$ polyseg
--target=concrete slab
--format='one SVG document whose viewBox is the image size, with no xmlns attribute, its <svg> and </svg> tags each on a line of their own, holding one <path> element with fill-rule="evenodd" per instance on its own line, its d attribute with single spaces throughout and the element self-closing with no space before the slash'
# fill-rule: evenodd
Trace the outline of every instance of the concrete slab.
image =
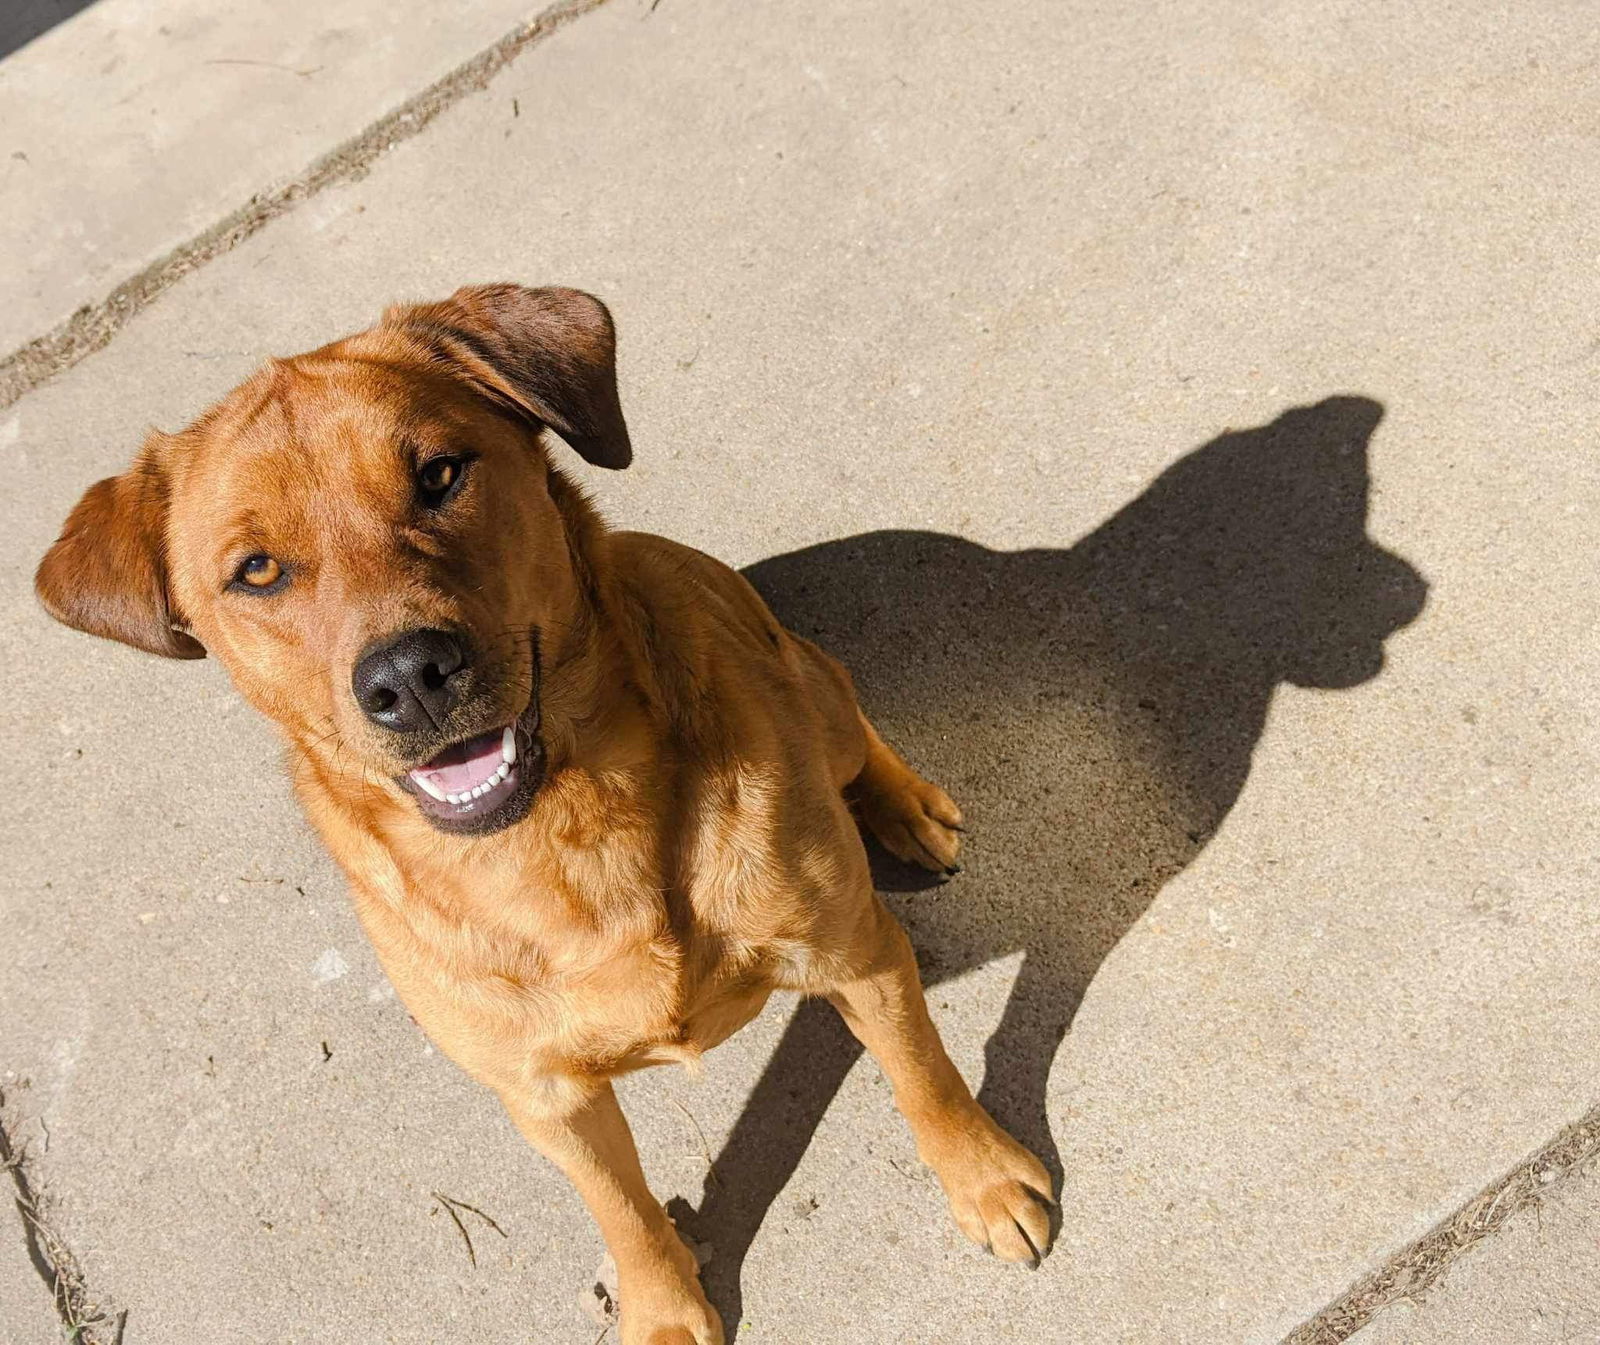
<svg viewBox="0 0 1600 1345">
<path fill-rule="evenodd" d="M 756 1083 L 785 1028 L 780 1005 L 717 1054 L 703 1085 L 657 1071 L 625 1090 L 657 1189 L 706 1206 L 693 1224 L 719 1248 L 709 1277 L 752 1341 L 1273 1342 L 1590 1106 L 1596 1038 L 1596 598 L 1590 533 L 1600 486 L 1591 440 L 1597 210 L 1564 184 L 1584 132 L 1573 96 L 1599 52 L 1585 5 L 1489 16 L 1470 5 L 1175 6 L 1132 12 L 1014 0 L 987 9 L 640 0 L 572 25 L 350 188 L 330 190 L 174 289 L 103 352 L 0 416 L 8 468 L 0 653 L 39 672 L 5 732 L 15 771 L 40 785 L 13 803 L 0 1049 L 39 1078 L 53 1135 L 51 1175 L 91 1280 L 148 1339 L 594 1340 L 571 1298 L 600 1255 L 584 1215 L 478 1092 L 432 1055 L 395 1005 L 274 769 L 274 746 L 208 666 L 162 665 L 49 628 L 26 594 L 27 573 L 82 484 L 126 461 L 143 420 L 178 425 L 259 360 L 365 322 L 392 299 L 503 277 L 589 286 L 616 308 L 637 470 L 592 484 L 609 513 L 749 564 L 785 615 L 852 661 L 869 709 L 974 821 L 968 872 L 937 894 L 901 894 L 953 1053 L 1012 1125 L 1061 1155 L 1064 1241 L 1039 1275 L 1006 1274 L 946 1225 L 874 1070 L 850 1066 L 824 1019 L 797 1029 L 775 1082 Z M 472 1270 L 432 1191 L 481 1204 L 508 1228 Z"/>
<path fill-rule="evenodd" d="M 1352 1345 L 1510 1345 L 1514 1342 L 1582 1342 L 1600 1339 L 1600 1183 L 1592 1169 L 1555 1185 L 1545 1198 L 1510 1221 L 1495 1236 L 1454 1261 L 1443 1278 L 1420 1298 L 1396 1303 L 1350 1339 Z"/>
<path fill-rule="evenodd" d="M 40 336 L 257 195 L 264 194 L 547 7 L 538 0 L 482 0 L 470 5 L 344 0 L 294 8 L 216 5 L 203 0 L 99 0 L 0 63 L 0 255 L 7 257 L 7 302 L 0 314 L 0 356 Z M 44 27 L 42 11 L 18 15 L 18 31 Z"/>
</svg>

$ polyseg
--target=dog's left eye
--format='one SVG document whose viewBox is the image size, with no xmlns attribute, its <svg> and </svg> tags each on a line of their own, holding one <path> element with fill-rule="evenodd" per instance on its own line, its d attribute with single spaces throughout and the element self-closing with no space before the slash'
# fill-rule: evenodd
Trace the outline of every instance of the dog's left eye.
<svg viewBox="0 0 1600 1345">
<path fill-rule="evenodd" d="M 438 508 L 456 493 L 465 477 L 468 459 L 460 456 L 438 456 L 428 460 L 418 468 L 416 476 L 417 489 L 420 501 L 428 509 Z"/>
</svg>

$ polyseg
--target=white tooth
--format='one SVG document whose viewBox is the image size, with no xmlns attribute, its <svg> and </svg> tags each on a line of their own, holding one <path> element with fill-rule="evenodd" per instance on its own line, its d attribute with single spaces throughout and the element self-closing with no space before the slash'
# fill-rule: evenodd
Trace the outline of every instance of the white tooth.
<svg viewBox="0 0 1600 1345">
<path fill-rule="evenodd" d="M 436 801 L 446 801 L 446 795 L 424 775 L 414 773 L 411 777 L 420 788 Z"/>
<path fill-rule="evenodd" d="M 470 792 L 469 797 L 474 799 L 481 796 L 484 791 L 484 786 L 481 785 L 473 788 Z"/>
<path fill-rule="evenodd" d="M 502 741 L 502 753 L 504 763 L 508 765 L 515 763 L 517 754 L 515 732 L 514 726 L 509 725 L 503 730 Z"/>
<path fill-rule="evenodd" d="M 459 804 L 461 801 L 461 797 L 457 794 L 452 793 L 446 795 L 446 801 L 453 805 Z"/>
<path fill-rule="evenodd" d="M 494 783 L 504 780 L 509 773 L 510 768 L 509 764 L 503 761 L 496 771 L 492 779 Z"/>
</svg>

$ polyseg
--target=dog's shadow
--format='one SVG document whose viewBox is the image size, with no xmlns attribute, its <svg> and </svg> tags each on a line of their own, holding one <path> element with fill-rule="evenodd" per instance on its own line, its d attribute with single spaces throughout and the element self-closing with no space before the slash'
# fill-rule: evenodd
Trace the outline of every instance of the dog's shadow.
<svg viewBox="0 0 1600 1345">
<path fill-rule="evenodd" d="M 1215 832 L 1242 789 L 1275 687 L 1353 688 L 1381 671 L 1385 638 L 1420 614 L 1427 586 L 1413 567 L 1367 538 L 1368 442 L 1383 413 L 1376 401 L 1343 396 L 1287 412 L 1266 426 L 1225 434 L 1186 455 L 1098 529 L 1068 550 L 993 551 L 957 537 L 908 530 L 870 533 L 771 558 L 744 571 L 787 627 L 817 642 L 851 669 L 865 713 L 917 769 L 949 790 L 968 816 L 967 873 L 936 892 L 880 851 L 873 858 L 878 885 L 911 933 L 927 985 L 1020 950 L 1023 959 L 1008 1003 L 987 1047 L 980 1097 L 999 1121 L 1061 1174 L 1044 1102 L 1051 1061 L 1097 966 L 1170 878 L 1186 867 Z M 798 1009 L 718 1159 L 700 1210 L 676 1210 L 681 1223 L 716 1247 L 705 1272 L 706 1290 L 734 1330 L 741 1316 L 740 1272 L 746 1252 L 860 1050 L 829 1005 L 809 1000 Z"/>
</svg>

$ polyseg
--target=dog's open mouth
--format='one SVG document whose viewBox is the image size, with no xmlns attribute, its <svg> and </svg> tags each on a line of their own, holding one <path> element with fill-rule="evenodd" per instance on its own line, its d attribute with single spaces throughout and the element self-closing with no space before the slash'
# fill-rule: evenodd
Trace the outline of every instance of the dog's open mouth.
<svg viewBox="0 0 1600 1345">
<path fill-rule="evenodd" d="M 433 801 L 461 811 L 488 810 L 507 789 L 517 762 L 516 730 L 511 724 L 451 746 L 423 765 L 408 772 L 410 780 Z"/>
<path fill-rule="evenodd" d="M 525 818 L 545 775 L 545 755 L 540 735 L 540 663 L 536 633 L 530 651 L 533 686 L 526 709 L 512 722 L 454 743 L 396 780 L 414 798 L 419 810 L 437 829 L 454 834 L 482 835 L 500 830 Z"/>
<path fill-rule="evenodd" d="M 483 834 L 511 824 L 525 815 L 543 775 L 543 745 L 519 721 L 449 746 L 427 762 L 407 772 L 401 779 L 426 817 L 445 831 Z"/>
</svg>

